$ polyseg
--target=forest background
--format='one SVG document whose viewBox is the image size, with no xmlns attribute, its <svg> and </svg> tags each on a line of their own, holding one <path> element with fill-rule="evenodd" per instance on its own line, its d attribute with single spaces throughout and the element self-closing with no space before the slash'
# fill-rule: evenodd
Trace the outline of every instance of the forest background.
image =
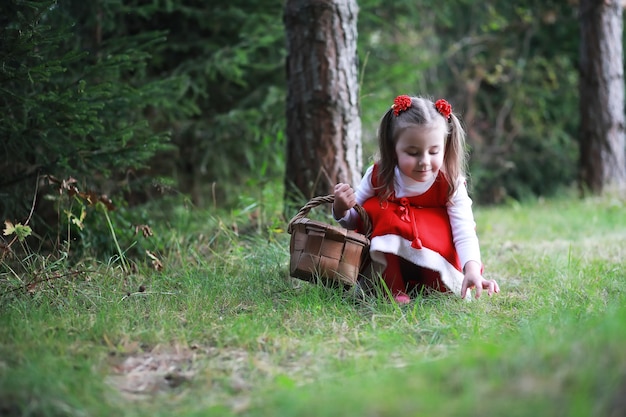
<svg viewBox="0 0 626 417">
<path fill-rule="evenodd" d="M 234 208 L 246 200 L 280 199 L 285 165 L 285 37 L 282 2 L 262 0 L 251 4 L 245 1 L 162 1 L 42 2 L 7 1 L 1 6 L 3 67 L 0 133 L 4 139 L 0 152 L 0 215 L 14 222 L 25 220 L 35 200 L 36 208 L 31 224 L 58 224 L 59 181 L 71 179 L 76 188 L 111 200 L 116 207 L 128 208 L 156 200 L 192 203 L 198 207 Z M 375 130 L 380 117 L 398 93 L 446 97 L 463 118 L 469 134 L 472 197 L 481 204 L 551 195 L 571 187 L 577 179 L 578 145 L 577 61 L 579 32 L 576 2 L 471 2 L 397 1 L 390 5 L 371 0 L 359 1 L 358 44 L 360 99 L 365 167 L 375 154 Z M 65 220 L 80 219 L 82 208 L 76 208 Z M 52 184 L 44 175 L 54 175 Z"/>
</svg>

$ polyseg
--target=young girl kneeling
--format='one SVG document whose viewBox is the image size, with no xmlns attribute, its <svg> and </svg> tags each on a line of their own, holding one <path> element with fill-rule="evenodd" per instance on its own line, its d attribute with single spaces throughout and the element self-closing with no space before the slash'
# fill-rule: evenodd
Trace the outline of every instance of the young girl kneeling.
<svg viewBox="0 0 626 417">
<path fill-rule="evenodd" d="M 465 133 L 457 117 L 452 113 L 450 104 L 443 99 L 433 102 L 424 98 L 400 95 L 383 117 L 378 130 L 379 160 L 367 170 L 355 193 L 349 184 L 340 183 L 335 186 L 334 215 L 341 225 L 349 229 L 359 228 L 359 215 L 353 207 L 358 203 L 368 213 L 373 227 L 370 251 L 372 260 L 380 267 L 384 281 L 397 303 L 405 304 L 411 301 L 408 293 L 417 289 L 451 291 L 465 298 L 469 290 L 474 288 L 478 299 L 484 289 L 491 295 L 500 291 L 497 282 L 483 278 L 479 243 L 476 233 L 471 201 L 465 184 Z"/>
</svg>

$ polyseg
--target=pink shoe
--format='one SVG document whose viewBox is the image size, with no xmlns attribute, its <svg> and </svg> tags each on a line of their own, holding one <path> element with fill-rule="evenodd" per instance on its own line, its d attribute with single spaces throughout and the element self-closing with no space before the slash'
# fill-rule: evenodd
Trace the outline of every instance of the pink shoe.
<svg viewBox="0 0 626 417">
<path fill-rule="evenodd" d="M 398 304 L 403 305 L 409 304 L 411 300 L 410 297 L 406 294 L 402 292 L 400 292 L 394 296 L 394 299 Z"/>
</svg>

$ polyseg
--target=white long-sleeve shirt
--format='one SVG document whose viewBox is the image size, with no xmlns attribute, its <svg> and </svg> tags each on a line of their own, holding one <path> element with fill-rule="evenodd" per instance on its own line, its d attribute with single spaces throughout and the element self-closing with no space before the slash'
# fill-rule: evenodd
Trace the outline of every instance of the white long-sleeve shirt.
<svg viewBox="0 0 626 417">
<path fill-rule="evenodd" d="M 465 179 L 461 178 L 454 194 L 447 205 L 447 210 L 450 221 L 454 244 L 463 268 L 471 260 L 475 261 L 482 265 L 478 238 L 476 232 L 476 226 L 472 209 L 472 201 L 468 194 Z M 418 182 L 401 173 L 398 167 L 395 167 L 394 190 L 396 198 L 417 196 L 426 192 L 434 183 L 436 176 L 426 182 Z M 357 204 L 361 205 L 376 194 L 371 179 L 372 179 L 373 165 L 367 170 L 361 182 L 355 191 Z M 344 227 L 351 229 L 356 228 L 359 215 L 353 207 L 342 219 L 335 219 Z"/>
</svg>

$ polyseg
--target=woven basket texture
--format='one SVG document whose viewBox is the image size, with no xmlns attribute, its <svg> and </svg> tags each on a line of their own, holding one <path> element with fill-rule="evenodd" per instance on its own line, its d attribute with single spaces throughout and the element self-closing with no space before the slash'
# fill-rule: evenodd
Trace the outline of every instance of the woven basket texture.
<svg viewBox="0 0 626 417">
<path fill-rule="evenodd" d="M 338 226 L 329 225 L 306 217 L 311 209 L 323 203 L 331 203 L 335 200 L 333 195 L 313 198 L 290 221 L 288 230 L 291 235 L 290 246 L 290 275 L 301 280 L 329 284 L 354 285 L 357 281 L 364 262 L 369 256 L 369 236 L 371 229 L 368 216 L 360 206 L 355 207 L 361 216 L 366 231 L 366 235 Z"/>
</svg>

